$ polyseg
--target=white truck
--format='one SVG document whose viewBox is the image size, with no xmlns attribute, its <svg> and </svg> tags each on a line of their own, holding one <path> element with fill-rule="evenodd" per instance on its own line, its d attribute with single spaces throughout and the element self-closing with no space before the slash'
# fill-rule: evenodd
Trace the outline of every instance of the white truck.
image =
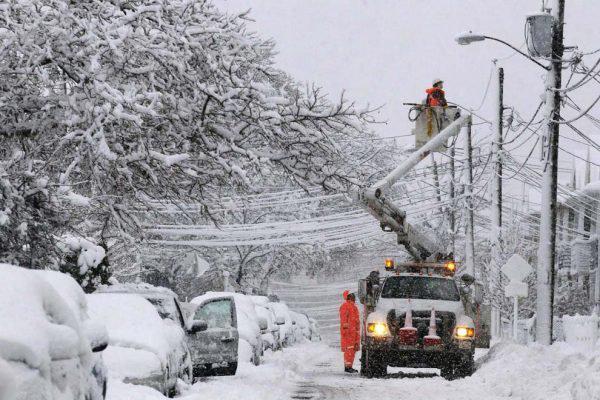
<svg viewBox="0 0 600 400">
<path fill-rule="evenodd" d="M 358 298 L 364 306 L 362 336 L 361 375 L 368 377 L 380 377 L 386 374 L 387 366 L 399 367 L 440 368 L 442 377 L 451 379 L 469 376 L 473 371 L 473 358 L 477 334 L 480 342 L 485 340 L 490 325 L 481 322 L 481 292 L 468 275 L 464 275 L 460 285 L 454 278 L 455 262 L 410 262 L 396 265 L 388 258 L 384 274 L 374 271 L 366 278 L 359 281 Z"/>
<path fill-rule="evenodd" d="M 359 281 L 358 295 L 360 302 L 364 305 L 361 335 L 362 352 L 361 361 L 361 375 L 368 377 L 379 377 L 386 374 L 387 366 L 440 368 L 442 376 L 451 379 L 470 375 L 473 371 L 473 356 L 476 343 L 480 346 L 489 346 L 489 308 L 482 304 L 481 286 L 475 282 L 473 271 L 463 271 L 459 280 L 455 279 L 456 265 L 451 254 L 446 254 L 444 243 L 438 243 L 432 235 L 408 223 L 405 212 L 386 199 L 385 191 L 414 167 L 431 152 L 437 149 L 470 122 L 470 116 L 456 114 L 454 119 L 383 179 L 370 188 L 358 192 L 357 199 L 379 222 L 382 230 L 397 234 L 397 243 L 404 246 L 415 261 L 396 265 L 392 259 L 386 259 L 384 275 L 375 270 L 366 278 Z"/>
</svg>

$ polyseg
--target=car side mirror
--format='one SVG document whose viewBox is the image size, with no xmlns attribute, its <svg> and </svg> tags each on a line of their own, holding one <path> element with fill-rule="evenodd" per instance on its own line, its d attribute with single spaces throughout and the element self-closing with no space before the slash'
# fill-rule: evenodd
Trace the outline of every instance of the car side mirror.
<svg viewBox="0 0 600 400">
<path fill-rule="evenodd" d="M 266 333 L 268 329 L 268 323 L 266 319 L 261 317 L 259 317 L 258 320 L 259 327 L 261 331 L 261 333 Z"/>
<path fill-rule="evenodd" d="M 109 341 L 109 337 L 106 328 L 103 324 L 96 322 L 87 320 L 84 326 L 84 331 L 85 335 L 89 341 L 92 352 L 100 352 L 104 350 L 108 347 Z"/>
<path fill-rule="evenodd" d="M 193 320 L 191 324 L 188 329 L 188 333 L 193 334 L 197 333 L 198 332 L 206 331 L 208 328 L 207 322 L 206 322 L 202 320 Z"/>
<path fill-rule="evenodd" d="M 285 318 L 281 316 L 278 316 L 276 319 L 276 324 L 279 325 L 284 325 L 285 323 Z"/>
</svg>

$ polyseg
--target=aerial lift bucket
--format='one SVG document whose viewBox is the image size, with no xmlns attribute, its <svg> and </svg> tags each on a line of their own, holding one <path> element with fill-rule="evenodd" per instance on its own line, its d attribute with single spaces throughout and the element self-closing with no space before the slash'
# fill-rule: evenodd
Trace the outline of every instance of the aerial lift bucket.
<svg viewBox="0 0 600 400">
<path fill-rule="evenodd" d="M 438 106 L 432 107 L 422 104 L 414 104 L 409 113 L 409 119 L 415 122 L 415 126 L 412 132 L 415 137 L 415 149 L 419 149 L 455 120 L 460 114 L 456 106 L 440 107 Z M 445 146 L 443 145 L 434 150 L 437 152 L 445 152 L 447 146 L 447 142 Z"/>
</svg>

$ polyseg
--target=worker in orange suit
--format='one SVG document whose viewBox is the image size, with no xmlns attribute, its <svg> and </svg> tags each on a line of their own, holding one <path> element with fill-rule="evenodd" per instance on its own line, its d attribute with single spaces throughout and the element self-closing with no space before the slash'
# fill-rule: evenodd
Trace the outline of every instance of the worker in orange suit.
<svg viewBox="0 0 600 400">
<path fill-rule="evenodd" d="M 445 91 L 443 90 L 443 86 L 444 82 L 440 79 L 434 79 L 432 87 L 426 90 L 427 95 L 426 104 L 427 106 L 434 107 L 440 106 L 441 107 L 447 107 L 447 102 L 445 96 Z"/>
<path fill-rule="evenodd" d="M 355 295 L 347 290 L 343 292 L 344 302 L 339 309 L 340 317 L 341 349 L 344 354 L 344 360 L 345 372 L 350 373 L 359 372 L 353 368 L 355 353 L 360 350 L 360 320 L 358 308 L 355 304 Z"/>
</svg>

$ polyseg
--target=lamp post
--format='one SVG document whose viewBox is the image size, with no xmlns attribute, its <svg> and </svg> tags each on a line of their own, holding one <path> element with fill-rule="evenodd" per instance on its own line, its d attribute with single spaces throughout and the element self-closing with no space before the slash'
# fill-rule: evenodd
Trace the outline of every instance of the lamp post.
<svg viewBox="0 0 600 400">
<path fill-rule="evenodd" d="M 545 109 L 546 131 L 542 140 L 543 152 L 542 202 L 540 212 L 540 227 L 537 272 L 536 325 L 536 341 L 542 344 L 551 344 L 552 340 L 553 310 L 556 233 L 558 152 L 560 109 L 560 96 L 562 59 L 564 51 L 563 34 L 565 0 L 552 0 L 552 52 L 550 66 L 545 66 L 505 41 L 484 35 L 470 32 L 459 35 L 456 40 L 459 44 L 466 45 L 471 43 L 488 39 L 499 42 L 513 49 L 547 71 Z"/>
</svg>

